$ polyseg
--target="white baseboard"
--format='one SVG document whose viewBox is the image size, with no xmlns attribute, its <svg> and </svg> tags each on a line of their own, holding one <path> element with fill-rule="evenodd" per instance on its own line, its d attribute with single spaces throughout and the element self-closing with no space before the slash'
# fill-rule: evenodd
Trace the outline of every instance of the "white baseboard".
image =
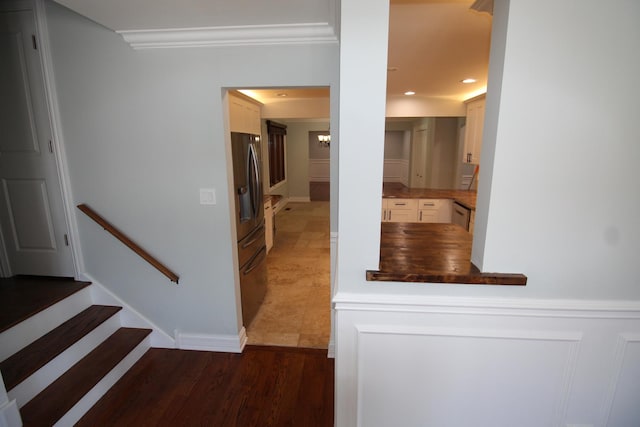
<svg viewBox="0 0 640 427">
<path fill-rule="evenodd" d="M 83 279 L 92 283 L 90 287 L 93 301 L 95 304 L 110 305 L 114 305 L 122 307 L 120 314 L 120 318 L 123 326 L 127 327 L 144 328 L 151 329 L 152 331 L 150 338 L 151 347 L 158 348 L 177 348 L 172 337 L 161 329 L 154 323 L 136 310 L 91 276 L 89 274 L 83 273 L 82 275 Z"/>
<path fill-rule="evenodd" d="M 327 353 L 328 358 L 330 358 L 334 359 L 335 357 L 335 343 L 333 339 L 331 340 L 330 341 L 328 347 L 328 355 Z"/>
<path fill-rule="evenodd" d="M 306 196 L 308 197 L 289 197 L 288 200 L 290 202 L 310 202 L 310 197 Z"/>
<path fill-rule="evenodd" d="M 209 334 L 189 333 L 178 330 L 175 331 L 175 338 L 176 348 L 186 350 L 196 350 L 220 352 L 242 353 L 247 341 L 246 331 L 243 326 L 238 335 L 219 335 Z"/>
</svg>

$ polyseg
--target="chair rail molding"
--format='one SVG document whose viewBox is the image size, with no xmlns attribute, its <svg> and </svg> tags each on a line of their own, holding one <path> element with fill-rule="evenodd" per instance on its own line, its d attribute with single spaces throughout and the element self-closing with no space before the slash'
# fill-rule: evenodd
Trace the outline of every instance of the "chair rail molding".
<svg viewBox="0 0 640 427">
<path fill-rule="evenodd" d="M 209 47 L 259 45 L 323 44 L 336 44 L 338 40 L 335 30 L 329 23 L 304 23 L 300 24 L 258 25 L 190 28 L 179 28 L 117 31 L 133 49 Z"/>
</svg>

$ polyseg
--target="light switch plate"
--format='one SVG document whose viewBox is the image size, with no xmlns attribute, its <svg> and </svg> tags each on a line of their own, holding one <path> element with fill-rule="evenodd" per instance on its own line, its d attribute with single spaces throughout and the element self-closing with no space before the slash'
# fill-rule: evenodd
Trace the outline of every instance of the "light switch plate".
<svg viewBox="0 0 640 427">
<path fill-rule="evenodd" d="M 209 188 L 201 188 L 200 191 L 200 204 L 203 205 L 215 205 L 216 203 L 216 196 L 215 189 Z"/>
</svg>

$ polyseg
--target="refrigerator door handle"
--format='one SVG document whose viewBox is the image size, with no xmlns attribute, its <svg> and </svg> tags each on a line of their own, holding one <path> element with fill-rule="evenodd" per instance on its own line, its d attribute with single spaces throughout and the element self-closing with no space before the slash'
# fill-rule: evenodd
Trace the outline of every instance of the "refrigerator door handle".
<svg viewBox="0 0 640 427">
<path fill-rule="evenodd" d="M 257 267 L 258 267 L 261 261 L 265 258 L 266 254 L 266 246 L 263 246 L 250 260 L 247 264 L 247 268 L 243 271 L 243 275 L 247 275 Z"/>
<path fill-rule="evenodd" d="M 249 180 L 251 186 L 252 196 L 252 206 L 253 210 L 254 218 L 258 218 L 258 210 L 260 207 L 260 189 L 259 185 L 260 181 L 258 159 L 255 146 L 252 142 L 249 146 L 250 167 L 253 173 L 248 173 L 252 179 Z"/>
<path fill-rule="evenodd" d="M 258 240 L 263 232 L 264 232 L 264 225 L 262 225 L 254 231 L 253 231 L 249 237 L 250 239 L 242 244 L 242 249 L 245 249 L 250 246 Z"/>
</svg>

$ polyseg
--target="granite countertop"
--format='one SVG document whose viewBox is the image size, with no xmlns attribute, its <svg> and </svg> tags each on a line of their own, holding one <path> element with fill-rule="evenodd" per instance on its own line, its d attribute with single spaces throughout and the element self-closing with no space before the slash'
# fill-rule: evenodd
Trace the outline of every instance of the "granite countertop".
<svg viewBox="0 0 640 427">
<path fill-rule="evenodd" d="M 383 198 L 408 198 L 431 199 L 451 199 L 466 207 L 471 210 L 475 210 L 477 192 L 474 190 L 437 189 L 419 188 L 411 189 L 399 183 L 384 183 L 383 188 Z"/>
<path fill-rule="evenodd" d="M 526 285 L 527 277 L 521 274 L 491 273 L 481 272 L 470 260 L 473 236 L 458 225 L 438 223 L 399 223 L 383 222 L 381 230 L 380 263 L 379 270 L 367 270 L 366 275 L 367 281 L 420 282 L 501 285 Z"/>
</svg>

